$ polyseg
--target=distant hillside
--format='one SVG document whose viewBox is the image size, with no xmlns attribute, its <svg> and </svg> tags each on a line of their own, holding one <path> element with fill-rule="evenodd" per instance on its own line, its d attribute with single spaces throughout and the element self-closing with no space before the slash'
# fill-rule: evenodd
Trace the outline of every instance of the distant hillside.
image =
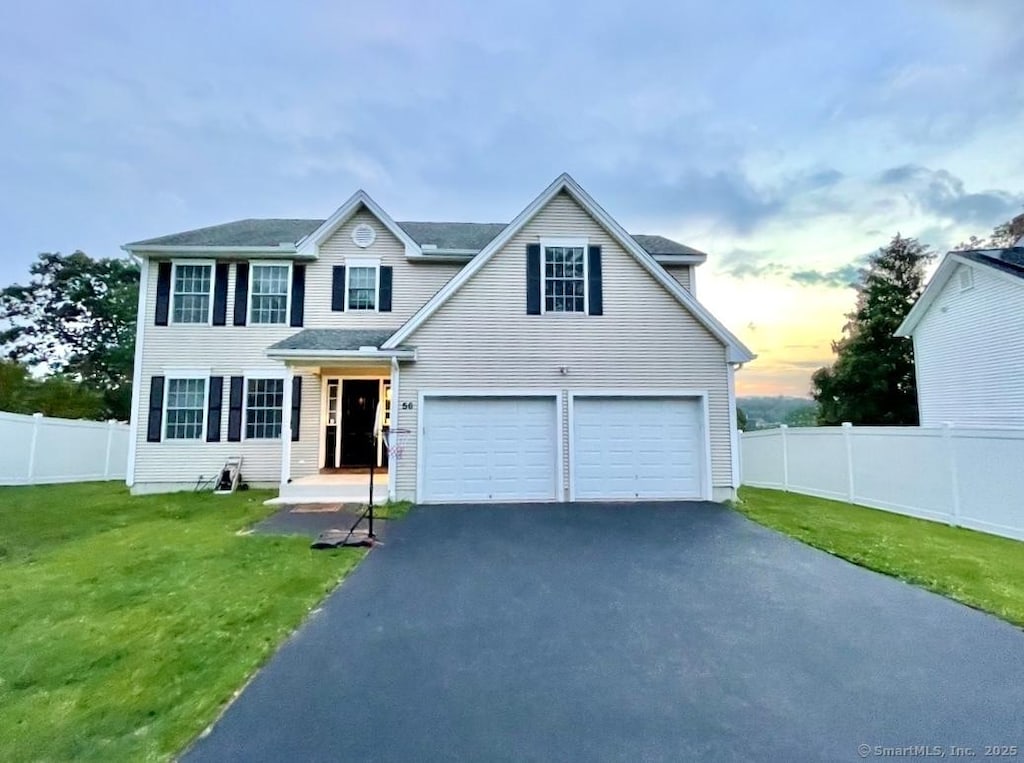
<svg viewBox="0 0 1024 763">
<path fill-rule="evenodd" d="M 779 396 L 775 397 L 737 397 L 737 405 L 747 417 L 747 431 L 777 427 L 781 424 L 792 426 L 816 426 L 817 404 L 812 400 L 806 398 Z"/>
</svg>

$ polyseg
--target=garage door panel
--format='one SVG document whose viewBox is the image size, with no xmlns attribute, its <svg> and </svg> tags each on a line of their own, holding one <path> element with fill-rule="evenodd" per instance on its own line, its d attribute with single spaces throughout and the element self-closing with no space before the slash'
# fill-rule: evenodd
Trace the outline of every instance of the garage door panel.
<svg viewBox="0 0 1024 763">
<path fill-rule="evenodd" d="M 554 397 L 443 397 L 427 396 L 423 404 L 422 481 L 422 500 L 434 502 L 553 500 L 557 499 L 559 436 L 557 425 L 557 405 Z"/>
<path fill-rule="evenodd" d="M 665 498 L 702 498 L 702 477 L 705 457 L 703 443 L 702 408 L 699 399 L 652 396 L 632 397 L 577 396 L 574 400 L 571 426 L 573 431 L 572 478 L 575 498 L 581 500 Z"/>
</svg>

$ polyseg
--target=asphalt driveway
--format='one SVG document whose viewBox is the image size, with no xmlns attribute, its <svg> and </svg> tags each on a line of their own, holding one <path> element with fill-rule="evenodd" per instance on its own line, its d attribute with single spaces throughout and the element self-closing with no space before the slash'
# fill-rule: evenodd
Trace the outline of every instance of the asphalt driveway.
<svg viewBox="0 0 1024 763">
<path fill-rule="evenodd" d="M 260 760 L 629 760 L 738 759 L 835 760 L 871 758 L 883 750 L 857 748 L 960 745 L 985 758 L 985 745 L 1024 745 L 1024 633 L 995 618 L 804 546 L 716 504 L 567 505 L 423 508 L 414 509 L 257 676 L 217 724 L 185 756 L 189 761 Z"/>
</svg>

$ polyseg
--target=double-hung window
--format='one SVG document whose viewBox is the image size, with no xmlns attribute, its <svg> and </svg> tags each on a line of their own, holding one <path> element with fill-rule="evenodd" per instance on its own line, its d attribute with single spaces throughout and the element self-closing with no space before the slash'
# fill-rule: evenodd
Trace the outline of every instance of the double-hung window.
<svg viewBox="0 0 1024 763">
<path fill-rule="evenodd" d="M 544 273 L 544 311 L 558 313 L 586 313 L 586 242 L 582 241 L 542 242 Z"/>
<path fill-rule="evenodd" d="M 347 270 L 347 284 L 346 289 L 347 309 L 351 311 L 373 311 L 377 310 L 378 278 L 379 266 L 377 262 L 363 263 L 356 261 L 349 264 Z"/>
<path fill-rule="evenodd" d="M 253 263 L 250 270 L 251 285 L 250 294 L 250 323 L 255 324 L 273 324 L 282 325 L 288 322 L 289 287 L 291 276 L 289 264 L 259 264 Z"/>
<path fill-rule="evenodd" d="M 209 263 L 183 263 L 174 262 L 172 310 L 172 322 L 176 324 L 207 324 L 211 321 L 213 274 L 213 266 Z"/>
<path fill-rule="evenodd" d="M 206 408 L 206 378 L 168 378 L 166 383 L 165 422 L 165 431 L 164 435 L 166 440 L 196 440 L 202 438 Z"/>
<path fill-rule="evenodd" d="M 283 422 L 284 388 L 284 378 L 251 378 L 247 380 L 246 395 L 246 413 L 245 417 L 246 439 L 275 439 L 281 437 Z"/>
</svg>

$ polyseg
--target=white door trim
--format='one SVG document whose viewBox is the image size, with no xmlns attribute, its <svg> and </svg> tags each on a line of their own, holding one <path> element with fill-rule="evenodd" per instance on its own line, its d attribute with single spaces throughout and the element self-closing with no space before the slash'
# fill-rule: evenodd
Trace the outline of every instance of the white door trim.
<svg viewBox="0 0 1024 763">
<path fill-rule="evenodd" d="M 426 398 L 461 398 L 470 397 L 493 398 L 552 398 L 555 404 L 556 448 L 556 461 L 555 502 L 564 502 L 564 451 L 562 445 L 563 420 L 562 405 L 562 390 L 547 388 L 432 388 L 434 389 L 419 389 L 417 398 L 416 459 L 416 501 L 422 500 L 424 493 L 424 477 L 423 473 L 425 448 L 423 447 L 424 411 Z"/>
<path fill-rule="evenodd" d="M 704 442 L 704 463 L 701 472 L 701 491 L 703 500 L 712 500 L 712 493 L 710 423 L 708 391 L 696 389 L 669 389 L 647 388 L 625 389 L 595 389 L 584 389 L 568 390 L 568 427 L 569 477 L 569 502 L 576 501 L 575 478 L 574 404 L 576 398 L 687 398 L 700 400 L 702 410 L 701 425 L 702 430 L 701 435 Z"/>
</svg>

